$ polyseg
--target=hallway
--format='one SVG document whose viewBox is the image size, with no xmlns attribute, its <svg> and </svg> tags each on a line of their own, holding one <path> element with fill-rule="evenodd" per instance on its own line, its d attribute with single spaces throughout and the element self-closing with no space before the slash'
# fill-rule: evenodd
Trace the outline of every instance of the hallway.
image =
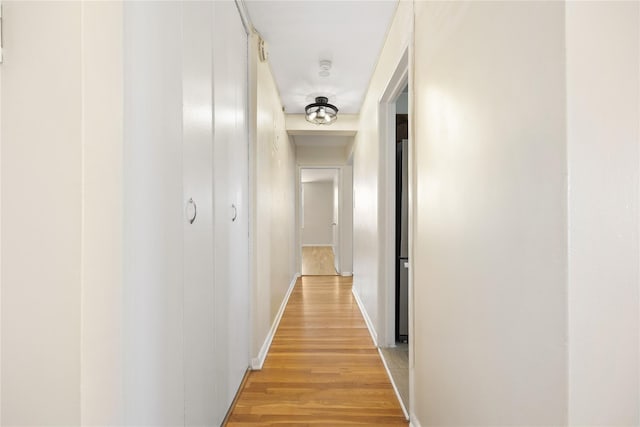
<svg viewBox="0 0 640 427">
<path fill-rule="evenodd" d="M 250 373 L 229 418 L 228 426 L 285 422 L 289 423 L 338 424 L 407 425 L 393 389 L 352 293 L 352 278 L 326 277 L 300 277 L 290 298 L 262 370 Z"/>
<path fill-rule="evenodd" d="M 640 1 L 471 1 L 373 0 L 316 2 L 297 0 L 38 1 L 0 0 L 0 426 L 87 426 L 212 427 L 246 425 L 335 425 L 486 426 L 640 426 Z M 311 271 L 304 253 L 319 249 L 320 258 Z"/>
</svg>

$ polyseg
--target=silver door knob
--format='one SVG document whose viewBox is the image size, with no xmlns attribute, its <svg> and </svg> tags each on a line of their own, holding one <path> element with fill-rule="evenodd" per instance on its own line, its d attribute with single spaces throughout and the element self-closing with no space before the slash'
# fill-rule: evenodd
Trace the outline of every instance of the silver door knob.
<svg viewBox="0 0 640 427">
<path fill-rule="evenodd" d="M 234 203 L 233 205 L 232 203 L 231 207 L 233 211 L 232 219 L 232 223 L 233 221 L 234 223 L 237 218 L 237 209 Z"/>
</svg>

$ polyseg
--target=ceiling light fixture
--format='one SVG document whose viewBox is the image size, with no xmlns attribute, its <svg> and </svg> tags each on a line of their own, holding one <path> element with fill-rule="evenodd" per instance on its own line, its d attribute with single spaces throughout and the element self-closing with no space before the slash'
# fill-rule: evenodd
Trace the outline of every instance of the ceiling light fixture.
<svg viewBox="0 0 640 427">
<path fill-rule="evenodd" d="M 337 119 L 338 108 L 333 105 L 328 103 L 328 98 L 326 97 L 320 96 L 315 98 L 315 103 L 310 104 L 305 107 L 305 117 L 307 121 L 320 125 L 321 124 L 330 124 L 336 121 Z"/>
</svg>

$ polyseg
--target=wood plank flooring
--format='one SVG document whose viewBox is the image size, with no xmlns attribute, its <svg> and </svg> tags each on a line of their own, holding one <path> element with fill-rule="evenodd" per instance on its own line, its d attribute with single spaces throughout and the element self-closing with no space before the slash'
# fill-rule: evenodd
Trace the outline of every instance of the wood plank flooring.
<svg viewBox="0 0 640 427">
<path fill-rule="evenodd" d="M 262 370 L 251 372 L 228 419 L 227 426 L 258 425 L 322 425 L 331 426 L 349 424 L 380 426 L 406 426 L 407 424 L 379 355 L 371 339 L 361 314 L 351 292 L 352 278 L 319 276 L 299 279 L 289 301 Z"/>
<path fill-rule="evenodd" d="M 333 250 L 330 246 L 308 246 L 302 248 L 302 275 L 337 275 L 335 268 L 334 259 L 335 261 Z"/>
</svg>

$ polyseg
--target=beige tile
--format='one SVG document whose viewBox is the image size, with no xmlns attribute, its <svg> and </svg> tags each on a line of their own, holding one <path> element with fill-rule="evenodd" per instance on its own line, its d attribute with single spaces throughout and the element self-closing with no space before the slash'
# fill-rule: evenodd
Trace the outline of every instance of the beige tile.
<svg viewBox="0 0 640 427">
<path fill-rule="evenodd" d="M 408 344 L 398 344 L 398 346 L 391 348 L 381 348 L 381 351 L 397 389 L 406 408 L 409 409 L 409 384 L 408 361 Z"/>
</svg>

